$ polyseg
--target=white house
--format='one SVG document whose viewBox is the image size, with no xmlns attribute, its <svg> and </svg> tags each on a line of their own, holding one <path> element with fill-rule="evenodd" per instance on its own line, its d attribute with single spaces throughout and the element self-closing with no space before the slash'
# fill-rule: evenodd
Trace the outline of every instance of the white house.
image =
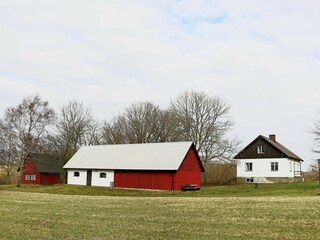
<svg viewBox="0 0 320 240">
<path fill-rule="evenodd" d="M 234 157 L 237 161 L 237 177 L 239 182 L 256 183 L 265 183 L 284 182 L 303 181 L 303 175 L 301 169 L 301 164 L 303 160 L 291 151 L 276 141 L 276 135 L 269 135 L 269 138 L 260 135 L 242 150 Z"/>
</svg>

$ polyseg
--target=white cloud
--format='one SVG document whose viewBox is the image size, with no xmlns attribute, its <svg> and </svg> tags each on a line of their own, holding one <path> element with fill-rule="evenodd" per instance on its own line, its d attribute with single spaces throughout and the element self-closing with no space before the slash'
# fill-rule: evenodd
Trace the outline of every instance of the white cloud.
<svg viewBox="0 0 320 240">
<path fill-rule="evenodd" d="M 292 150 L 306 159 L 313 157 L 308 148 L 312 143 L 308 129 L 317 117 L 320 83 L 319 77 L 320 61 L 316 56 L 319 52 L 320 30 L 317 25 L 320 20 L 318 12 L 320 4 L 314 1 L 284 1 L 280 2 L 260 1 L 149 1 L 52 1 L 0 1 L 0 75 L 1 113 L 8 107 L 14 105 L 27 95 L 37 93 L 49 100 L 57 111 L 62 104 L 71 99 L 82 101 L 101 119 L 110 119 L 131 103 L 144 100 L 152 101 L 164 107 L 169 104 L 170 100 L 186 89 L 204 90 L 211 95 L 216 94 L 227 100 L 232 106 L 232 114 L 237 124 L 235 130 L 246 144 L 259 134 L 276 133 L 285 145 L 292 146 Z"/>
</svg>

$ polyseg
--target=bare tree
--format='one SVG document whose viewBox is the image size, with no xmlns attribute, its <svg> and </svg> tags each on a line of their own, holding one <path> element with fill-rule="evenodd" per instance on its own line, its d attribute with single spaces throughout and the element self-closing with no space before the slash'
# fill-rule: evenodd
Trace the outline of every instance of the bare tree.
<svg viewBox="0 0 320 240">
<path fill-rule="evenodd" d="M 236 150 L 240 142 L 235 138 L 230 140 L 226 136 L 233 124 L 228 114 L 230 109 L 229 105 L 224 101 L 217 97 L 211 97 L 202 92 L 186 92 L 171 102 L 170 108 L 166 110 L 162 110 L 157 106 L 149 102 L 141 102 L 130 106 L 126 108 L 125 112 L 114 118 L 111 123 L 105 123 L 103 130 L 103 135 L 105 143 L 110 144 L 137 143 L 146 143 L 172 141 L 194 141 L 201 157 L 204 163 L 208 163 L 212 161 L 229 162 Z"/>
<path fill-rule="evenodd" d="M 320 154 L 320 121 L 317 121 L 314 125 L 314 130 L 313 128 L 312 132 L 314 136 L 315 148 L 314 147 L 313 152 L 318 153 L 316 154 Z"/>
<path fill-rule="evenodd" d="M 75 101 L 70 101 L 68 104 L 62 107 L 61 112 L 57 120 L 55 125 L 56 129 L 56 134 L 51 138 L 53 147 L 57 153 L 61 154 L 61 157 L 67 160 L 82 146 L 87 145 L 95 145 L 101 143 L 101 139 L 100 134 L 101 134 L 100 125 L 94 118 L 90 110 L 85 108 L 82 103 Z"/>
<path fill-rule="evenodd" d="M 105 142 L 109 144 L 138 143 L 148 143 L 172 141 L 178 139 L 175 131 L 173 130 L 176 128 L 175 121 L 175 116 L 170 111 L 162 110 L 156 105 L 150 102 L 139 102 L 126 108 L 125 112 L 114 118 L 111 123 L 105 123 L 103 133 Z"/>
<path fill-rule="evenodd" d="M 16 136 L 10 125 L 7 124 L 1 120 L 0 121 L 0 166 L 3 170 L 5 173 L 6 183 L 9 184 L 12 172 L 18 161 L 18 147 L 16 141 Z"/>
<path fill-rule="evenodd" d="M 203 92 L 186 91 L 171 102 L 170 111 L 176 115 L 176 121 L 177 125 L 176 130 L 179 134 L 179 140 L 190 140 L 194 142 L 201 158 L 204 163 L 208 163 L 214 161 L 230 161 L 232 156 L 240 143 L 235 137 L 233 140 L 229 140 L 226 136 L 234 124 L 230 119 L 229 115 L 230 107 L 227 103 L 218 97 L 213 97 L 209 96 Z"/>
<path fill-rule="evenodd" d="M 141 103 L 132 104 L 130 107 L 126 108 L 125 112 L 113 119 L 112 123 L 105 123 L 104 128 L 104 139 L 106 143 L 112 144 L 135 143 L 144 143 L 161 142 L 168 141 L 172 138 L 170 128 L 170 124 L 172 120 L 171 114 L 167 111 L 163 111 L 157 106 L 150 102 L 139 102 Z"/>
<path fill-rule="evenodd" d="M 172 142 L 179 141 L 180 134 L 178 130 L 178 120 L 179 120 L 174 112 L 169 110 L 162 110 L 160 114 L 159 123 L 158 121 L 159 127 L 158 138 L 159 142 Z"/>
<path fill-rule="evenodd" d="M 46 133 L 46 128 L 53 123 L 54 117 L 54 112 L 49 106 L 48 101 L 43 101 L 39 96 L 35 95 L 23 99 L 22 103 L 15 107 L 8 108 L 5 113 L 5 117 L 4 121 L 6 125 L 10 126 L 13 132 L 17 146 L 19 155 L 18 162 L 18 181 L 17 186 L 20 187 L 21 183 L 21 176 L 24 164 L 24 160 L 31 151 L 37 151 L 40 145 L 41 139 Z"/>
</svg>

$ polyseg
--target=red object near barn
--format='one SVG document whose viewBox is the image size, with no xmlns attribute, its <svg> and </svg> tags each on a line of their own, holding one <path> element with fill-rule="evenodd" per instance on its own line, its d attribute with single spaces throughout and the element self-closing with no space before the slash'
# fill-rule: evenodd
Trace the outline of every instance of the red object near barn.
<svg viewBox="0 0 320 240">
<path fill-rule="evenodd" d="M 201 173 L 205 171 L 193 142 L 171 142 L 169 143 L 129 144 L 117 145 L 89 146 L 81 148 L 69 161 L 64 167 L 68 172 L 68 184 L 100 186 L 127 188 L 170 190 L 182 190 L 183 185 L 194 185 L 199 189 L 201 185 Z"/>
<path fill-rule="evenodd" d="M 30 153 L 25 160 L 21 178 L 21 184 L 34 184 L 51 185 L 60 183 L 60 175 L 62 168 L 62 161 L 56 156 L 47 154 L 37 153 Z"/>
</svg>

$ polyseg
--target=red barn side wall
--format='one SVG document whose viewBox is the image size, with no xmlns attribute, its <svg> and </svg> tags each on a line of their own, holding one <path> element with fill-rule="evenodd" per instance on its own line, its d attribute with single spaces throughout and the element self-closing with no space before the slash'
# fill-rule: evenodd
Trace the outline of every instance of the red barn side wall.
<svg viewBox="0 0 320 240">
<path fill-rule="evenodd" d="M 42 174 L 41 184 L 46 185 L 51 185 L 60 183 L 60 174 L 56 174 L 42 173 L 41 176 Z"/>
<path fill-rule="evenodd" d="M 151 189 L 170 190 L 181 190 L 181 184 L 197 184 L 200 188 L 201 184 L 201 174 L 202 168 L 200 163 L 195 149 L 192 146 L 187 153 L 180 166 L 177 171 L 162 170 L 164 171 L 146 170 L 115 170 L 114 183 L 114 187 L 131 188 Z"/>
<path fill-rule="evenodd" d="M 21 178 L 21 183 L 24 184 L 41 184 L 41 175 L 37 170 L 32 160 L 27 160 L 24 166 Z M 36 177 L 35 181 L 27 180 L 25 180 L 25 175 L 27 174 L 35 174 L 36 176 Z"/>
<path fill-rule="evenodd" d="M 197 156 L 196 150 L 192 147 L 193 148 L 190 148 L 183 161 L 178 170 L 178 171 L 175 172 L 174 177 L 174 190 L 181 190 L 181 185 L 184 184 L 197 184 L 200 188 L 201 186 L 201 173 L 202 169 L 201 165 Z"/>
<path fill-rule="evenodd" d="M 168 171 L 162 171 L 142 170 L 116 170 L 114 178 L 114 187 L 131 188 L 151 189 L 172 190 L 172 172 Z"/>
</svg>

